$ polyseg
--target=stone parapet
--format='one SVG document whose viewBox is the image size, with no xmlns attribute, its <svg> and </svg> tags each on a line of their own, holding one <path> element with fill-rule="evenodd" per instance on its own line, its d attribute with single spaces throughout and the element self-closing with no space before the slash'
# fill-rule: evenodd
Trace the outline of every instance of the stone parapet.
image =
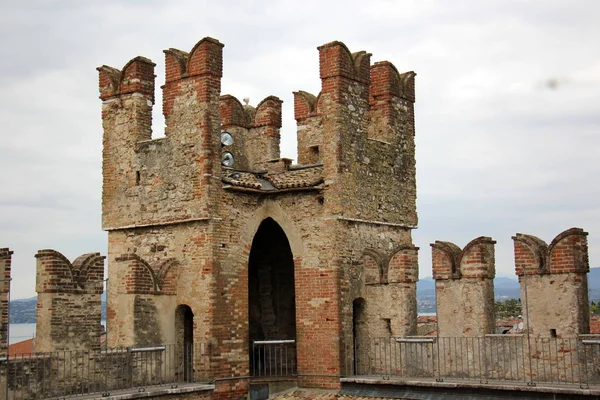
<svg viewBox="0 0 600 400">
<path fill-rule="evenodd" d="M 91 350 L 100 348 L 100 336 L 102 331 L 100 322 L 101 316 L 101 295 L 103 291 L 104 267 L 104 257 L 97 253 L 89 253 L 76 258 L 72 263 L 62 254 L 54 250 L 40 250 L 36 255 L 37 262 L 36 289 L 38 296 L 37 304 L 36 337 L 35 347 L 36 352 L 44 352 L 64 350 Z"/>
<path fill-rule="evenodd" d="M 436 283 L 436 298 L 439 335 L 449 337 L 469 337 L 480 336 L 494 332 L 494 290 L 493 279 L 495 275 L 495 241 L 488 237 L 478 237 L 461 249 L 453 243 L 437 241 L 432 244 L 433 276 Z"/>
<path fill-rule="evenodd" d="M 549 245 L 538 237 L 518 233 L 513 237 L 514 245 L 515 269 L 521 285 L 521 297 L 523 304 L 523 317 L 526 331 L 537 336 L 566 337 L 589 333 L 589 307 L 587 275 L 589 268 L 587 238 L 588 233 L 579 228 L 571 228 L 557 235 Z"/>
</svg>

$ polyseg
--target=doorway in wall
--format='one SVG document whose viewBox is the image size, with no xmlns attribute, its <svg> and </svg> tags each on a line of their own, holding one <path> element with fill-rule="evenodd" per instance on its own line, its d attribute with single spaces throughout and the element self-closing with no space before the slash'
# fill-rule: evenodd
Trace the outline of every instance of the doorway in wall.
<svg viewBox="0 0 600 400">
<path fill-rule="evenodd" d="M 250 363 L 252 375 L 273 375 L 273 371 L 277 371 L 277 375 L 290 375 L 295 373 L 296 358 L 295 353 L 296 325 L 295 302 L 294 266 L 293 257 L 288 239 L 282 228 L 271 218 L 266 218 L 260 225 L 253 240 L 249 258 L 248 271 Z"/>
<path fill-rule="evenodd" d="M 180 360 L 182 370 L 181 373 L 185 382 L 189 382 L 193 380 L 193 372 L 194 368 L 193 364 L 194 344 L 193 337 L 194 315 L 191 309 L 188 305 L 179 305 L 175 311 L 176 322 L 177 352 L 180 356 Z"/>
<path fill-rule="evenodd" d="M 367 368 L 366 360 L 368 357 L 368 341 L 367 324 L 365 312 L 366 303 L 363 298 L 358 298 L 353 301 L 353 349 L 354 369 L 353 373 L 356 375 L 364 373 Z"/>
</svg>

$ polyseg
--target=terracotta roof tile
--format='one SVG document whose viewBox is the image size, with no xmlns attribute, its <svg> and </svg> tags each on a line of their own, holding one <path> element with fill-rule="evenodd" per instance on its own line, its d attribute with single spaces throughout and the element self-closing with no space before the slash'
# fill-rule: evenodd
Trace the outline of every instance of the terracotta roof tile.
<svg viewBox="0 0 600 400">
<path fill-rule="evenodd" d="M 590 322 L 590 334 L 600 334 L 600 317 L 598 316 L 592 316 Z"/>
<path fill-rule="evenodd" d="M 11 344 L 8 349 L 8 354 L 12 356 L 20 356 L 29 355 L 33 353 L 35 339 L 31 338 L 17 343 Z"/>
<path fill-rule="evenodd" d="M 323 166 L 313 166 L 305 168 L 288 170 L 281 172 L 250 172 L 230 170 L 224 170 L 222 176 L 222 181 L 232 186 L 246 188 L 256 189 L 264 191 L 275 191 L 285 189 L 306 188 L 316 186 L 323 182 Z"/>
<path fill-rule="evenodd" d="M 309 187 L 317 185 L 323 181 L 323 167 L 311 167 L 313 168 L 308 168 L 296 170 L 291 170 L 278 173 L 267 174 L 263 177 L 273 184 L 276 188 L 281 189 L 290 188 Z"/>
<path fill-rule="evenodd" d="M 248 172 L 233 171 L 223 170 L 222 181 L 230 184 L 234 186 L 252 188 L 257 189 L 261 189 L 262 185 L 258 180 L 256 174 Z"/>
</svg>

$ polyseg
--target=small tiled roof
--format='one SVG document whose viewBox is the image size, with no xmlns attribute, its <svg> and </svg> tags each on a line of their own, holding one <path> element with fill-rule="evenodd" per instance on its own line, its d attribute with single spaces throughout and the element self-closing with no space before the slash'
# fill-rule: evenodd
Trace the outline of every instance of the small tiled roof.
<svg viewBox="0 0 600 400">
<path fill-rule="evenodd" d="M 18 342 L 10 345 L 8 349 L 8 354 L 12 356 L 23 356 L 32 354 L 34 352 L 35 340 L 36 339 L 33 338 Z"/>
<path fill-rule="evenodd" d="M 315 187 L 323 182 L 323 166 L 313 166 L 305 168 L 293 169 L 280 172 L 253 172 L 230 170 L 223 170 L 222 181 L 230 186 L 254 189 L 267 192 L 274 191 Z"/>
<path fill-rule="evenodd" d="M 295 389 L 290 391 L 284 392 L 270 397 L 270 400 L 366 400 L 381 399 L 376 397 L 371 397 L 353 396 L 344 394 L 334 391 L 312 389 Z"/>
<path fill-rule="evenodd" d="M 248 172 L 232 171 L 224 171 L 222 178 L 223 182 L 230 184 L 234 186 L 245 187 L 249 188 L 260 189 L 262 185 L 258 180 L 256 174 Z"/>
<path fill-rule="evenodd" d="M 590 322 L 590 334 L 600 334 L 600 317 L 596 316 L 592 316 Z"/>
</svg>

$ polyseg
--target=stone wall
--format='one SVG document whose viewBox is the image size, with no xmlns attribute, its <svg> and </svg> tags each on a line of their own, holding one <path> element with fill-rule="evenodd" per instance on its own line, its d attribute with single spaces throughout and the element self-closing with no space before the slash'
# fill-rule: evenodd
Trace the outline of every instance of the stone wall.
<svg viewBox="0 0 600 400">
<path fill-rule="evenodd" d="M 91 350 L 100 348 L 100 337 L 102 330 L 100 322 L 101 316 L 101 295 L 103 291 L 104 265 L 104 257 L 97 253 L 90 253 L 80 256 L 71 263 L 65 256 L 55 250 L 40 250 L 36 255 L 37 263 L 36 290 L 38 294 L 37 305 L 35 352 L 46 352 L 66 350 Z"/>
<path fill-rule="evenodd" d="M 572 337 L 576 335 L 589 333 L 589 306 L 587 276 L 589 269 L 587 239 L 588 233 L 578 228 L 571 228 L 557 235 L 549 245 L 535 236 L 518 234 L 514 238 L 515 270 L 521 285 L 521 298 L 523 302 L 523 319 L 525 326 L 525 331 L 532 335 L 544 337 Z"/>
<path fill-rule="evenodd" d="M 11 261 L 13 252 L 6 248 L 1 248 L 0 251 L 0 356 L 6 355 L 8 347 L 9 302 L 9 298 L 11 274 Z"/>
<path fill-rule="evenodd" d="M 340 218 L 359 219 L 395 223 L 408 229 L 417 225 L 414 138 L 414 71 L 400 74 L 390 62 L 381 62 L 370 65 L 370 54 L 363 51 L 351 53 L 342 42 L 332 42 L 319 47 L 320 73 L 322 88 L 318 96 L 302 91 L 295 92 L 294 103 L 295 115 L 298 125 L 298 155 L 300 163 L 323 162 L 325 169 L 325 181 L 332 194 L 329 205 L 331 212 Z"/>
<path fill-rule="evenodd" d="M 437 241 L 432 244 L 433 274 L 436 285 L 436 298 L 439 336 L 454 337 L 478 337 L 494 332 L 494 291 L 493 280 L 495 276 L 495 258 L 494 249 L 495 241 L 488 237 L 479 237 L 467 244 L 462 250 L 453 243 Z"/>
</svg>

